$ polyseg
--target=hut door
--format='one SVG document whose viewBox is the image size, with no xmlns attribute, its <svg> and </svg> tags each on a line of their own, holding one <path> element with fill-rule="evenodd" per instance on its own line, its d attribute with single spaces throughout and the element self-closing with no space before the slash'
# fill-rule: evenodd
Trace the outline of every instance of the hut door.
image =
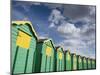
<svg viewBox="0 0 100 75">
<path fill-rule="evenodd" d="M 61 71 L 62 69 L 62 52 L 59 52 L 59 60 L 58 58 L 59 62 L 59 69 L 58 67 L 59 70 L 57 71 Z"/>
<path fill-rule="evenodd" d="M 76 70 L 77 68 L 77 60 L 75 56 L 74 55 L 73 64 L 73 70 Z"/>
<path fill-rule="evenodd" d="M 46 63 L 45 67 L 45 71 L 48 72 L 51 70 L 51 55 L 52 51 L 51 53 L 52 49 L 52 48 L 48 46 L 46 48 L 46 62 L 44 63 Z"/>
<path fill-rule="evenodd" d="M 31 36 L 30 36 L 27 34 L 21 31 L 19 31 L 18 34 L 16 42 L 17 47 L 16 50 L 14 59 L 13 68 L 14 73 L 25 73 L 26 72 L 27 64 L 28 57 L 30 44 L 31 40 Z"/>
</svg>

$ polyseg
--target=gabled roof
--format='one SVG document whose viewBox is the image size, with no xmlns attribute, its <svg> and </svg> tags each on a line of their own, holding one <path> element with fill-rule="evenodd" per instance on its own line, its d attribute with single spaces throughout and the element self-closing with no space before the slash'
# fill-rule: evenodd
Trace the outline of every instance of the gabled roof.
<svg viewBox="0 0 100 75">
<path fill-rule="evenodd" d="M 69 50 L 65 50 L 64 53 L 65 53 L 69 52 L 70 54 L 70 50 L 68 49 Z"/>
<path fill-rule="evenodd" d="M 53 43 L 52 39 L 40 39 L 39 38 L 38 43 L 45 43 L 49 41 L 50 41 L 54 49 L 55 49 L 54 43 Z"/>
<path fill-rule="evenodd" d="M 47 40 L 49 39 L 39 39 L 38 42 L 40 43 L 41 42 L 42 43 L 46 41 Z"/>
<path fill-rule="evenodd" d="M 81 55 L 77 55 L 77 57 L 83 57 Z"/>
<path fill-rule="evenodd" d="M 56 51 L 60 48 L 61 48 L 63 53 L 64 53 L 63 48 L 64 47 L 58 46 L 54 48 L 56 49 Z"/>
<path fill-rule="evenodd" d="M 61 46 L 57 46 L 54 48 L 59 49 L 57 48 L 62 48 L 63 49 Z"/>
<path fill-rule="evenodd" d="M 77 56 L 75 55 L 77 54 L 73 53 L 70 55 L 74 55 Z"/>
<path fill-rule="evenodd" d="M 30 26 L 30 27 L 36 38 L 38 41 L 38 37 L 33 27 L 31 22 L 29 21 L 12 21 L 12 25 L 26 25 Z"/>
<path fill-rule="evenodd" d="M 87 59 L 84 55 L 82 58 L 83 59 Z"/>
</svg>

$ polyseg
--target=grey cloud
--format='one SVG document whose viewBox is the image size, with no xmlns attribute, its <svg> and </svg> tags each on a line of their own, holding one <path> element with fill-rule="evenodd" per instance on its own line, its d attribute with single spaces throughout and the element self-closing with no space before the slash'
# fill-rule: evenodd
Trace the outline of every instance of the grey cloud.
<svg viewBox="0 0 100 75">
<path fill-rule="evenodd" d="M 43 5 L 44 5 L 51 9 L 57 9 L 55 8 L 62 9 L 63 8 L 63 6 L 62 8 L 63 4 L 59 4 L 55 3 L 57 4 L 53 3 L 43 3 Z"/>
<path fill-rule="evenodd" d="M 78 20 L 80 18 L 85 18 L 85 17 L 92 20 L 93 22 L 95 19 L 95 6 L 91 6 L 77 5 L 64 5 L 63 8 L 64 6 L 64 10 L 63 15 L 66 16 L 70 17 L 72 20 Z"/>
<path fill-rule="evenodd" d="M 64 47 L 65 50 L 70 48 L 71 52 L 76 52 L 74 53 L 80 54 L 84 56 L 93 57 L 95 58 L 95 23 L 90 22 L 93 20 L 88 19 L 86 15 L 90 14 L 89 10 L 88 13 L 84 7 L 84 11 L 86 11 L 84 14 L 83 12 L 84 16 L 83 18 L 82 12 L 81 15 L 77 16 L 77 20 L 81 18 L 82 21 L 86 21 L 87 23 L 79 28 L 74 25 L 76 24 L 72 23 L 71 23 L 66 20 L 61 18 L 63 16 L 65 18 L 63 14 L 62 15 L 60 11 L 56 9 L 56 11 L 60 13 L 61 14 L 56 14 L 56 12 L 50 15 L 56 20 L 51 19 L 51 23 L 55 24 L 55 21 L 60 22 L 58 21 L 63 20 L 59 26 L 56 26 L 57 30 L 60 34 L 61 36 L 65 38 L 66 39 L 60 42 L 59 41 L 59 45 L 63 45 L 61 46 Z M 78 9 L 77 7 L 77 11 L 80 9 L 82 8 L 80 8 Z M 59 19 L 56 17 L 59 16 Z M 68 13 L 67 11 L 69 10 L 67 10 L 66 13 Z M 75 7 L 72 8 L 75 9 Z M 71 9 L 70 7 L 69 11 Z M 53 10 L 55 10 L 54 8 Z"/>
<path fill-rule="evenodd" d="M 58 8 L 59 11 L 60 9 L 60 11 L 63 15 L 65 17 L 69 17 L 71 22 L 76 23 L 74 22 L 81 21 L 85 23 L 89 23 L 87 22 L 94 23 L 95 23 L 96 11 L 96 7 L 95 6 L 85 5 L 76 5 L 72 4 L 74 5 L 70 4 L 51 4 L 53 3 L 47 4 L 49 3 L 45 4 L 44 2 L 44 5 L 50 7 L 48 8 L 54 9 Z"/>
<path fill-rule="evenodd" d="M 95 8 L 94 6 L 90 6 L 76 5 L 69 5 L 55 4 L 44 4 L 50 8 L 52 8 L 54 9 L 52 10 L 57 12 L 52 12 L 50 16 L 51 16 L 51 20 L 49 16 L 49 21 L 51 21 L 51 23 L 50 27 L 55 27 L 57 23 L 58 25 L 59 21 L 63 21 L 62 22 L 58 28 L 57 27 L 57 31 L 61 32 L 59 33 L 61 34 L 68 39 L 69 38 L 74 38 L 78 39 L 82 37 L 83 39 L 82 38 L 83 42 L 85 40 L 86 42 L 90 41 L 90 39 L 92 40 L 96 38 L 95 37 L 92 39 L 91 39 L 93 33 L 93 37 L 95 33 L 95 26 L 96 25 L 92 26 L 95 22 Z M 86 26 L 81 28 L 83 29 L 76 28 L 74 24 L 73 25 L 69 23 L 71 25 L 68 25 L 68 23 L 65 19 L 64 21 L 65 16 L 66 16 L 70 17 L 72 21 L 79 21 L 86 22 L 86 25 L 83 26 Z M 62 15 L 61 11 L 57 10 L 56 8 L 64 9 L 64 10 Z M 68 30 L 69 28 L 69 32 Z M 89 24 L 91 25 L 88 25 Z M 69 33 L 70 32 L 72 33 Z"/>
<path fill-rule="evenodd" d="M 75 6 L 77 5 L 64 5 L 64 10 L 63 14 L 66 16 L 68 16 L 72 18 L 73 19 L 84 17 L 84 16 L 89 15 L 90 11 L 89 7 L 80 5 Z"/>
</svg>

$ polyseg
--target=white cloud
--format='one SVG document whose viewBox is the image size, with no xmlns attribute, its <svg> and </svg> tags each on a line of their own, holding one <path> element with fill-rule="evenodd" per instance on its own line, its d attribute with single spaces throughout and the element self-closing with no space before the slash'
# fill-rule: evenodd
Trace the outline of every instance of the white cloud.
<svg viewBox="0 0 100 75">
<path fill-rule="evenodd" d="M 39 39 L 44 39 L 49 38 L 44 36 L 39 36 Z"/>
<path fill-rule="evenodd" d="M 60 46 L 64 47 L 65 50 L 70 49 L 71 52 L 74 53 L 89 57 L 91 57 L 95 58 L 95 52 L 94 54 L 95 50 L 95 24 L 92 24 L 90 19 L 89 21 L 89 18 L 81 18 L 82 20 L 87 22 L 88 23 L 84 25 L 79 28 L 74 25 L 75 24 L 69 23 L 69 22 L 65 20 L 65 18 L 61 13 L 59 10 L 55 9 L 53 9 L 51 14 L 50 15 L 49 20 L 51 23 L 49 27 L 56 27 L 56 31 L 57 31 L 61 34 L 59 35 L 63 37 L 66 39 L 58 43 L 57 45 L 62 45 Z M 59 24 L 58 26 L 55 24 Z M 94 50 L 92 49 L 94 46 Z M 59 23 L 60 21 L 60 25 Z"/>
<path fill-rule="evenodd" d="M 48 21 L 52 22 L 51 23 L 58 24 L 59 22 L 60 21 L 64 19 L 64 17 L 59 10 L 55 9 L 53 9 L 49 17 Z M 53 24 L 49 24 L 51 25 Z"/>
<path fill-rule="evenodd" d="M 37 36 L 39 36 L 39 39 L 45 39 L 49 37 L 49 35 L 47 34 L 42 33 L 42 34 Z"/>
<path fill-rule="evenodd" d="M 81 32 L 80 31 L 80 29 L 75 27 L 75 25 L 67 22 L 63 23 L 56 29 L 61 33 L 68 34 L 73 34 Z"/>
<path fill-rule="evenodd" d="M 71 39 L 73 40 L 70 39 L 68 40 L 64 40 L 57 45 L 61 45 L 64 49 L 64 50 L 68 50 L 69 49 L 71 53 L 76 53 L 78 55 L 84 56 L 88 57 L 95 58 L 95 53 L 92 53 L 90 49 L 87 44 L 83 41 L 76 39 L 78 40 Z M 88 43 L 90 46 L 92 42 L 93 43 L 92 41 L 90 44 Z"/>
<path fill-rule="evenodd" d="M 55 25 L 56 24 L 52 23 L 48 26 L 51 28 L 55 27 Z"/>
</svg>

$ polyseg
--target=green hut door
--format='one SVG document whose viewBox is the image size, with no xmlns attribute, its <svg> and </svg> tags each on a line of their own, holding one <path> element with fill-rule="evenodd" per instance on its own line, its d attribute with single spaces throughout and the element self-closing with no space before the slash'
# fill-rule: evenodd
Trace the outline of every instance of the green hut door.
<svg viewBox="0 0 100 75">
<path fill-rule="evenodd" d="M 48 46 L 46 46 L 46 57 L 45 66 L 45 70 L 46 72 L 50 72 L 51 68 L 51 67 L 52 63 L 51 65 L 52 56 L 51 58 L 52 52 L 52 48 Z"/>
<path fill-rule="evenodd" d="M 71 56 L 69 52 L 67 52 L 66 55 L 66 70 L 71 70 Z"/>
<path fill-rule="evenodd" d="M 42 58 L 41 62 L 42 60 L 41 65 L 41 72 L 51 72 L 49 71 L 53 72 L 54 70 L 54 65 L 53 67 L 54 63 L 54 50 L 52 46 L 50 41 L 46 41 L 43 45 L 42 48 L 43 46 L 42 51 Z"/>
<path fill-rule="evenodd" d="M 86 70 L 87 68 L 87 60 L 84 56 L 83 61 L 83 69 Z"/>
<path fill-rule="evenodd" d="M 92 60 L 92 69 L 93 69 L 97 68 L 95 66 L 95 60 Z"/>
<path fill-rule="evenodd" d="M 72 70 L 77 70 L 77 58 L 75 54 L 73 54 L 72 57 Z"/>
<path fill-rule="evenodd" d="M 88 69 L 91 69 L 91 61 L 88 57 Z"/>
<path fill-rule="evenodd" d="M 79 56 L 77 62 L 78 60 L 78 70 L 82 70 L 83 69 L 82 64 L 82 60 L 81 56 Z"/>
<path fill-rule="evenodd" d="M 31 38 L 30 36 L 25 33 L 21 31 L 19 31 L 18 34 L 16 42 L 17 48 L 16 49 L 14 61 L 13 68 L 13 72 L 16 73 L 25 73 L 27 65 L 27 61 L 28 57 L 29 49 Z"/>
<path fill-rule="evenodd" d="M 58 56 L 57 61 L 57 71 L 62 71 L 63 69 L 63 64 L 62 59 L 63 61 L 63 56 L 62 52 L 59 51 L 57 54 L 57 58 Z"/>
</svg>

